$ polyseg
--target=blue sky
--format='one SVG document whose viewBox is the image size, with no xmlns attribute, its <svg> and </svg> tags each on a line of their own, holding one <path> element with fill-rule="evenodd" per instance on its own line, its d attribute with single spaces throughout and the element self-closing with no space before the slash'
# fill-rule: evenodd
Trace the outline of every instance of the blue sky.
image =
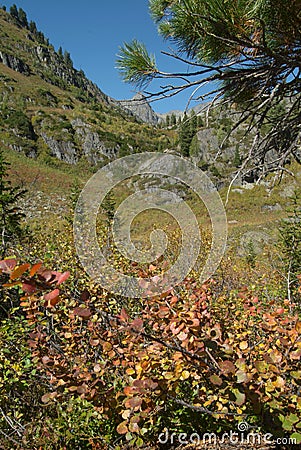
<svg viewBox="0 0 301 450">
<path fill-rule="evenodd" d="M 155 54 L 159 67 L 166 71 L 179 70 L 179 65 L 160 54 L 161 49 L 168 49 L 167 44 L 158 36 L 156 28 L 149 15 L 148 8 L 148 0 L 90 0 L 86 1 L 70 0 L 54 0 L 50 1 L 32 0 L 4 1 L 0 0 L 0 4 L 4 4 L 8 9 L 14 3 L 19 7 L 23 8 L 27 14 L 28 19 L 36 22 L 37 26 L 49 39 L 56 49 L 60 46 L 70 52 L 75 68 L 84 70 L 88 78 L 94 82 L 107 94 L 117 99 L 131 98 L 134 94 L 134 87 L 123 82 L 115 66 L 116 55 L 120 45 L 135 38 L 145 43 L 149 51 Z M 158 112 L 165 112 L 175 109 L 185 109 L 189 96 L 188 92 L 170 99 L 152 103 L 153 108 Z M 182 70 L 186 68 L 182 66 Z"/>
</svg>

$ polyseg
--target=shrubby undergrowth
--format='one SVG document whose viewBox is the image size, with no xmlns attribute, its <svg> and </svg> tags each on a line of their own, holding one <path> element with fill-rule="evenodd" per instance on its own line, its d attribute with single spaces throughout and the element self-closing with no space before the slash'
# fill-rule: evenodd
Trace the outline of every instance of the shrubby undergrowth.
<svg viewBox="0 0 301 450">
<path fill-rule="evenodd" d="M 298 307 L 294 299 L 288 300 L 267 275 L 259 278 L 256 285 L 243 286 L 241 274 L 233 277 L 229 268 L 223 275 L 222 279 L 213 279 L 201 287 L 197 281 L 197 274 L 193 274 L 179 286 L 151 299 L 128 300 L 111 295 L 89 281 L 78 284 L 76 279 L 68 278 L 70 274 L 46 269 L 40 264 L 21 264 L 12 257 L 0 263 L 6 298 L 10 300 L 2 313 L 0 363 L 2 367 L 0 384 L 1 396 L 1 439 L 6 448 L 102 448 L 121 448 L 128 444 L 134 449 L 149 443 L 158 449 L 158 436 L 162 431 L 191 433 L 222 432 L 236 428 L 238 422 L 244 420 L 262 432 L 271 432 L 275 437 L 289 436 L 300 441 L 301 412 L 300 391 L 301 322 L 298 318 Z M 143 270 L 133 267 L 141 277 L 152 276 L 161 269 L 160 264 Z M 221 289 L 226 280 L 232 285 L 232 289 Z"/>
</svg>

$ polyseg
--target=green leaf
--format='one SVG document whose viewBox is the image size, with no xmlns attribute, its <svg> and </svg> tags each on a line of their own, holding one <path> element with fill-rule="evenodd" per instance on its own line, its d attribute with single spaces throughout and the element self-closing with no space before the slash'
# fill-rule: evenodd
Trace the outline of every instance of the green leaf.
<svg viewBox="0 0 301 450">
<path fill-rule="evenodd" d="M 237 381 L 239 383 L 243 383 L 248 381 L 248 376 L 246 372 L 242 370 L 238 370 L 236 373 Z"/>
<path fill-rule="evenodd" d="M 298 371 L 293 371 L 290 373 L 293 378 L 298 380 L 301 379 L 301 372 L 300 370 Z"/>
<path fill-rule="evenodd" d="M 301 433 L 296 432 L 294 433 L 291 435 L 290 434 L 290 439 L 294 439 L 296 440 L 296 444 L 300 444 L 301 442 Z"/>
<path fill-rule="evenodd" d="M 211 383 L 215 385 L 220 386 L 222 385 L 223 381 L 218 375 L 214 374 L 215 375 L 211 375 L 210 378 Z"/>
</svg>

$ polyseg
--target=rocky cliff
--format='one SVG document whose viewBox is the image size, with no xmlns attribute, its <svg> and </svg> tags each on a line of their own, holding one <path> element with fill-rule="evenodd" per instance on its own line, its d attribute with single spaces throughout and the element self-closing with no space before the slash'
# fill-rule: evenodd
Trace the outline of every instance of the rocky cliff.
<svg viewBox="0 0 301 450">
<path fill-rule="evenodd" d="M 149 123 L 155 125 L 158 123 L 159 119 L 158 115 L 154 111 L 145 97 L 141 92 L 137 92 L 131 100 L 120 101 L 120 106 L 128 110 L 138 119 L 144 122 Z"/>
</svg>

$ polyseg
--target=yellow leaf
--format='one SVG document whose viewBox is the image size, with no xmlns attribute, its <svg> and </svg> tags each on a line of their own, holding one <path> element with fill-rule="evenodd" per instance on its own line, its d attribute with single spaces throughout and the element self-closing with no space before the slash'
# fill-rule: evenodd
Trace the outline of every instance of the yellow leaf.
<svg viewBox="0 0 301 450">
<path fill-rule="evenodd" d="M 184 370 L 181 375 L 181 379 L 184 380 L 188 379 L 190 376 L 190 372 L 186 370 Z"/>
<path fill-rule="evenodd" d="M 244 350 L 248 348 L 248 342 L 246 341 L 242 341 L 241 343 L 240 341 L 239 348 L 242 350 Z"/>
</svg>

